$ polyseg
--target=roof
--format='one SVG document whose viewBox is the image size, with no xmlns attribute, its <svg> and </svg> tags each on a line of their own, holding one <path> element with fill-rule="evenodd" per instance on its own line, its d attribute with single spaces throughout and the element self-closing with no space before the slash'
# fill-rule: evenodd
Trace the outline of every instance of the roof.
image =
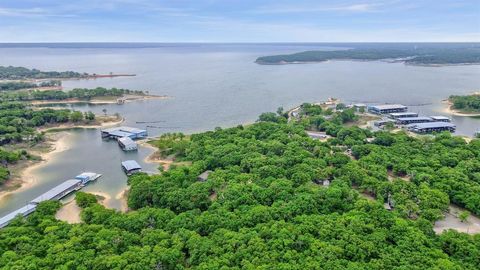
<svg viewBox="0 0 480 270">
<path fill-rule="evenodd" d="M 127 137 L 132 135 L 132 133 L 119 130 L 117 130 L 109 132 L 109 134 L 117 137 Z"/>
<path fill-rule="evenodd" d="M 0 219 L 0 227 L 3 227 L 2 224 L 7 225 L 6 223 L 8 223 L 12 220 L 18 215 L 20 214 L 20 215 L 24 216 L 30 213 L 34 210 L 35 210 L 37 206 L 34 204 L 29 204 L 8 214 L 1 218 Z"/>
<path fill-rule="evenodd" d="M 132 170 L 141 169 L 141 166 L 134 160 L 126 160 L 128 161 L 124 161 L 121 163 L 124 168 L 128 171 Z"/>
<path fill-rule="evenodd" d="M 69 179 L 71 180 L 66 180 L 66 181 L 44 193 L 31 201 L 33 203 L 39 203 L 43 201 L 50 200 L 54 198 L 59 194 L 77 185 L 82 181 L 78 179 Z"/>
<path fill-rule="evenodd" d="M 448 122 L 430 122 L 426 123 L 424 123 L 412 124 L 408 126 L 415 128 L 416 129 L 436 128 L 453 128 L 457 127 L 453 124 Z"/>
<path fill-rule="evenodd" d="M 399 104 L 385 104 L 381 105 L 374 105 L 370 107 L 380 110 L 393 109 L 403 108 L 407 108 L 406 106 Z"/>
<path fill-rule="evenodd" d="M 401 117 L 403 118 L 398 118 L 397 120 L 402 121 L 406 121 L 421 120 L 425 120 L 430 121 L 433 119 L 429 117 Z"/>
<path fill-rule="evenodd" d="M 198 179 L 200 179 L 204 181 L 206 181 L 207 180 L 209 175 L 212 171 L 208 170 L 204 172 L 198 176 Z"/>
<path fill-rule="evenodd" d="M 145 130 L 132 127 L 121 126 L 119 127 L 115 127 L 102 130 L 102 132 L 106 132 L 112 134 L 115 132 L 121 132 L 135 134 L 148 132 Z M 127 136 L 129 135 L 124 135 Z"/>
<path fill-rule="evenodd" d="M 395 116 L 410 115 L 418 115 L 418 113 L 412 112 L 401 112 L 397 113 L 390 113 L 391 116 Z"/>
<path fill-rule="evenodd" d="M 429 116 L 433 119 L 438 120 L 450 120 L 450 118 L 445 116 Z"/>
<path fill-rule="evenodd" d="M 126 146 L 129 145 L 135 145 L 135 146 L 137 145 L 136 142 L 135 142 L 129 137 L 122 137 L 117 140 L 122 143 L 122 144 Z"/>
<path fill-rule="evenodd" d="M 85 172 L 75 177 L 75 179 L 86 180 L 90 180 L 88 181 L 94 180 L 101 176 L 102 175 L 92 172 Z"/>
</svg>

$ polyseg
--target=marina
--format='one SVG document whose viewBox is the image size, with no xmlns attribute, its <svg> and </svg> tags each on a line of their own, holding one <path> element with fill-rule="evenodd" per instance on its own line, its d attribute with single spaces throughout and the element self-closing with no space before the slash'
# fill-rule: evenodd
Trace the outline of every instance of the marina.
<svg viewBox="0 0 480 270">
<path fill-rule="evenodd" d="M 59 200 L 73 192 L 81 189 L 87 184 L 92 181 L 94 181 L 103 175 L 99 174 L 90 172 L 85 172 L 72 179 L 67 180 L 44 193 L 30 201 L 28 204 L 0 218 L 0 228 L 6 227 L 15 218 L 20 215 L 24 217 L 32 213 L 36 210 L 37 205 L 42 202 L 49 200 Z"/>
</svg>

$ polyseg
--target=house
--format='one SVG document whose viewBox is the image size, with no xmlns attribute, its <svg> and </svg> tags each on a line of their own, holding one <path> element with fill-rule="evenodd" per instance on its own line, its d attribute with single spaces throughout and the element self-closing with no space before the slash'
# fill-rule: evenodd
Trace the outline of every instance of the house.
<svg viewBox="0 0 480 270">
<path fill-rule="evenodd" d="M 125 173 L 129 176 L 133 174 L 138 173 L 142 171 L 142 167 L 134 160 L 133 160 L 122 161 L 121 165 Z"/>
<path fill-rule="evenodd" d="M 208 170 L 204 172 L 197 177 L 197 180 L 203 182 L 207 181 L 208 179 L 209 174 L 213 172 L 209 170 Z"/>
<path fill-rule="evenodd" d="M 134 141 L 129 137 L 122 137 L 118 139 L 118 143 L 122 150 L 127 151 L 134 151 L 138 149 L 137 143 Z"/>
</svg>

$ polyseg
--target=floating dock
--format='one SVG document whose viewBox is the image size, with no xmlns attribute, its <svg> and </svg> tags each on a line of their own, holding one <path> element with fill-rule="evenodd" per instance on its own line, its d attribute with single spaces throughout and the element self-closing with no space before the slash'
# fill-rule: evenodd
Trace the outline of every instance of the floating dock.
<svg viewBox="0 0 480 270">
<path fill-rule="evenodd" d="M 118 139 L 118 143 L 122 150 L 127 151 L 133 151 L 138 150 L 138 148 L 137 143 L 130 138 L 128 137 L 123 137 Z"/>
<path fill-rule="evenodd" d="M 142 167 L 134 160 L 126 160 L 128 161 L 123 161 L 121 164 L 122 168 L 127 175 L 129 176 L 133 174 L 138 173 L 142 171 Z"/>
<path fill-rule="evenodd" d="M 408 130 L 418 133 L 428 133 L 446 131 L 454 132 L 456 128 L 457 127 L 453 124 L 448 122 L 443 122 L 439 121 L 441 122 L 432 122 L 415 124 L 411 124 L 407 126 Z"/>
<path fill-rule="evenodd" d="M 148 134 L 146 130 L 130 127 L 122 126 L 121 127 L 117 127 L 101 130 L 101 134 L 102 138 L 110 138 L 118 140 L 118 139 L 123 137 L 127 137 L 133 140 L 147 138 Z"/>
<path fill-rule="evenodd" d="M 59 200 L 67 195 L 84 187 L 88 183 L 97 179 L 102 176 L 100 174 L 89 172 L 84 172 L 73 179 L 69 179 L 46 192 L 35 198 L 26 205 L 25 206 L 10 213 L 1 218 L 0 219 L 0 228 L 7 226 L 11 221 L 19 215 L 24 217 L 30 214 L 35 211 L 38 204 L 44 201 L 51 200 Z"/>
<path fill-rule="evenodd" d="M 396 113 L 407 112 L 408 108 L 409 107 L 399 104 L 386 104 L 382 105 L 376 105 L 370 106 L 368 107 L 368 111 L 376 114 L 385 114 Z"/>
</svg>

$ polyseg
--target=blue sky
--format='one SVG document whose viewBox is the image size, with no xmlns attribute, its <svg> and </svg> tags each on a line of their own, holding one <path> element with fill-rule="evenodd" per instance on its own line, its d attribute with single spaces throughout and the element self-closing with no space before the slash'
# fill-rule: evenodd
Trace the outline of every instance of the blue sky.
<svg viewBox="0 0 480 270">
<path fill-rule="evenodd" d="M 73 42 L 77 41 L 90 42 L 119 42 L 123 41 L 150 42 L 352 42 L 375 41 L 480 41 L 480 0 L 377 0 L 350 0 L 328 1 L 298 0 L 294 1 L 276 0 L 173 0 L 167 1 L 139 0 L 0 0 L 0 42 Z"/>
</svg>

